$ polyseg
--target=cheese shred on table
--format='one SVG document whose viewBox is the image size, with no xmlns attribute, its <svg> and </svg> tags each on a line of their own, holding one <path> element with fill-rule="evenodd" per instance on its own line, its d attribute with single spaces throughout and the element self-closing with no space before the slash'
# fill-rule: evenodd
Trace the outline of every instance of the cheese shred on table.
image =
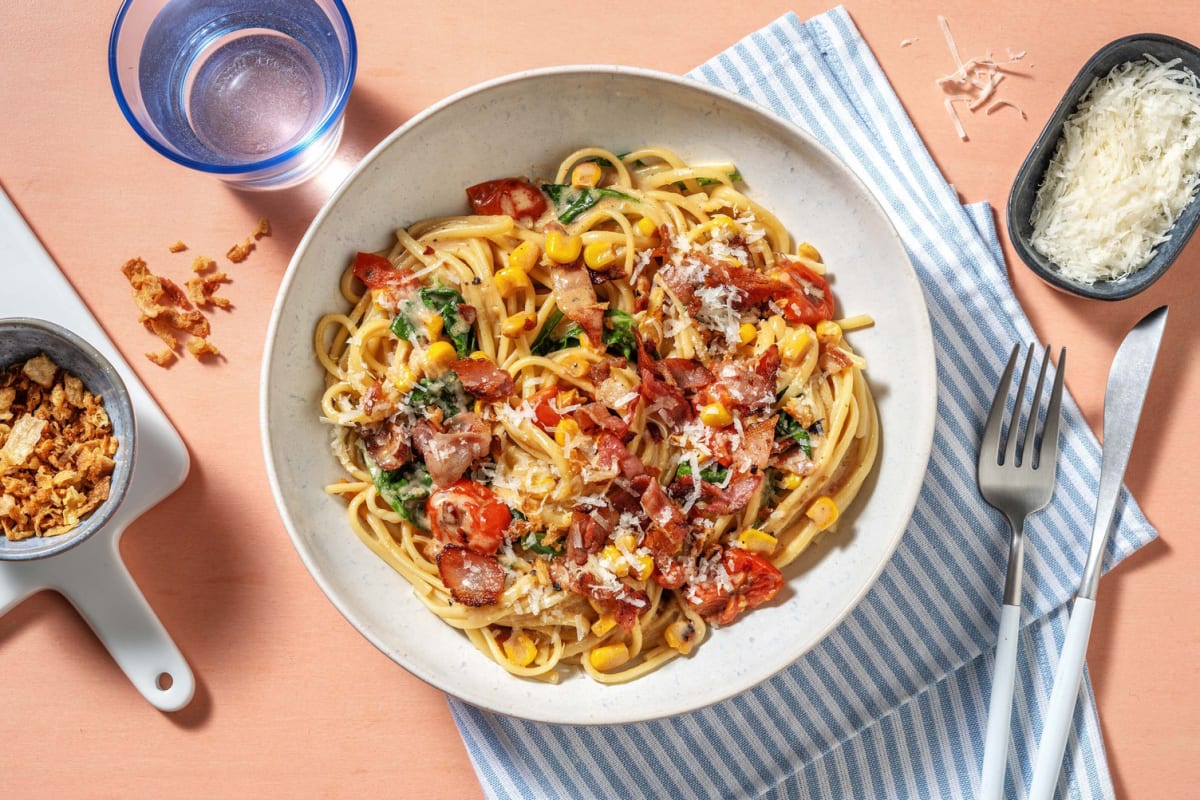
<svg viewBox="0 0 1200 800">
<path fill-rule="evenodd" d="M 1147 55 L 1143 61 L 1126 62 L 1094 81 L 1064 125 L 1063 133 L 1037 195 L 1031 217 L 1033 248 L 1056 264 L 1063 277 L 1083 283 L 1125 278 L 1148 264 L 1193 196 L 1200 181 L 1200 80 L 1177 60 L 1162 63 Z"/>
</svg>

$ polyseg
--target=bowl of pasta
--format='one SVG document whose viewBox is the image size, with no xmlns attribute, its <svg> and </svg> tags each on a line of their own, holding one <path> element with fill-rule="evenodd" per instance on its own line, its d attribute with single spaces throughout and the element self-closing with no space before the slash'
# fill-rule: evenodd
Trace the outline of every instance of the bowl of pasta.
<svg viewBox="0 0 1200 800">
<path fill-rule="evenodd" d="M 316 217 L 288 268 L 270 321 L 261 383 L 262 442 L 276 504 L 303 562 L 328 598 L 366 638 L 412 674 L 469 703 L 509 715 L 558 723 L 611 724 L 665 717 L 723 700 L 779 672 L 822 640 L 860 602 L 888 561 L 910 519 L 930 452 L 936 396 L 932 340 L 921 289 L 899 239 L 878 204 L 849 170 L 808 135 L 749 102 L 682 78 L 633 68 L 584 66 L 531 71 L 495 80 L 453 96 L 406 123 L 369 154 Z"/>
</svg>

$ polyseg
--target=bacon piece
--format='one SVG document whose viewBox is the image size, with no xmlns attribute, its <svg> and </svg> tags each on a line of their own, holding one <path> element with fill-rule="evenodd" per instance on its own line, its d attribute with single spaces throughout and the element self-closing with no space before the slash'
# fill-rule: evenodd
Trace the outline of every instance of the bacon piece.
<svg viewBox="0 0 1200 800">
<path fill-rule="evenodd" d="M 567 317 L 581 326 L 593 346 L 598 347 L 602 344 L 603 331 L 604 305 L 597 302 L 597 298 L 586 267 L 575 265 L 555 265 L 550 270 L 551 284 L 556 305 Z"/>
<path fill-rule="evenodd" d="M 467 358 L 453 361 L 448 366 L 459 378 L 467 392 L 480 399 L 494 401 L 506 398 L 513 394 L 515 387 L 512 377 L 508 372 L 499 368 L 488 360 Z"/>
<path fill-rule="evenodd" d="M 684 565 L 678 558 L 655 552 L 654 557 L 655 567 L 652 577 L 654 581 L 664 588 L 669 589 L 678 589 L 683 586 L 686 581 L 687 575 Z"/>
<path fill-rule="evenodd" d="M 664 266 L 658 272 L 666 285 L 684 306 L 691 315 L 700 311 L 701 303 L 696 295 L 699 285 L 691 277 L 675 264 L 671 263 Z"/>
<path fill-rule="evenodd" d="M 734 307 L 741 309 L 760 305 L 774 297 L 789 293 L 789 287 L 781 281 L 771 278 L 755 269 L 747 267 L 734 267 L 705 258 L 704 259 L 709 266 L 709 272 L 705 279 L 708 286 L 725 285 L 732 285 L 740 291 L 740 295 L 733 303 Z"/>
<path fill-rule="evenodd" d="M 616 586 L 601 582 L 593 574 L 570 568 L 568 564 L 561 559 L 555 559 L 550 565 L 551 576 L 555 582 L 573 592 L 593 599 L 600 607 L 613 614 L 617 622 L 624 630 L 632 630 L 637 621 L 638 615 L 649 606 L 649 597 L 645 592 L 618 580 Z"/>
<path fill-rule="evenodd" d="M 701 392 L 700 403 L 719 402 L 730 410 L 739 409 L 751 413 L 761 413 L 770 409 L 775 400 L 775 378 L 768 378 L 738 361 L 722 361 L 713 370 L 715 378 L 714 384 Z"/>
<path fill-rule="evenodd" d="M 397 268 L 387 258 L 371 253 L 358 252 L 355 258 L 354 275 L 369 288 L 378 289 L 386 287 L 411 288 L 416 287 L 419 281 L 410 270 Z"/>
<path fill-rule="evenodd" d="M 680 389 L 665 380 L 657 362 L 646 348 L 644 341 L 635 331 L 638 347 L 638 369 L 640 380 L 638 388 L 639 394 L 648 402 L 647 411 L 656 416 L 671 428 L 675 428 L 689 421 L 693 412 L 691 406 Z"/>
<path fill-rule="evenodd" d="M 494 556 L 481 555 L 459 545 L 447 545 L 438 553 L 437 562 L 442 582 L 450 591 L 455 600 L 467 606 L 478 607 L 496 604 L 503 593 L 505 582 L 505 571 Z"/>
<path fill-rule="evenodd" d="M 776 384 L 779 370 L 781 365 L 781 359 L 778 345 L 772 343 L 759 357 L 755 364 L 754 369 L 755 373 L 766 380 L 768 384 L 773 386 Z"/>
<path fill-rule="evenodd" d="M 715 495 L 703 505 L 702 513 L 708 517 L 718 517 L 734 513 L 744 508 L 752 498 L 762 482 L 762 473 L 742 475 L 733 478 L 725 489 L 719 489 Z"/>
<path fill-rule="evenodd" d="M 638 456 L 629 451 L 618 436 L 608 431 L 602 431 L 597 438 L 597 458 L 600 468 L 606 471 L 612 471 L 630 479 L 647 474 L 645 466 Z"/>
<path fill-rule="evenodd" d="M 757 473 L 766 467 L 770 458 L 774 441 L 774 433 L 778 419 L 777 415 L 746 427 L 739 446 L 732 451 L 732 467 L 735 473 L 740 475 Z"/>
<path fill-rule="evenodd" d="M 612 414 L 606 406 L 596 401 L 582 406 L 571 415 L 579 425 L 581 430 L 585 433 L 591 434 L 598 430 L 608 432 L 624 439 L 629 429 L 627 423 L 620 417 Z"/>
<path fill-rule="evenodd" d="M 684 358 L 666 358 L 658 361 L 658 368 L 667 375 L 674 384 L 684 391 L 694 391 L 704 388 L 713 382 L 714 376 L 709 370 L 697 361 Z"/>
<path fill-rule="evenodd" d="M 506 215 L 514 218 L 535 220 L 545 212 L 547 204 L 544 194 L 536 187 L 521 178 L 506 178 L 480 183 L 467 188 L 466 193 L 474 213 L 484 215 Z"/>
<path fill-rule="evenodd" d="M 573 510 L 572 521 L 566 536 L 566 557 L 578 565 L 586 563 L 589 554 L 599 552 L 606 542 L 615 521 L 615 514 L 612 509 L 600 508 L 589 513 L 579 509 Z"/>
<path fill-rule="evenodd" d="M 657 480 L 650 481 L 641 497 L 641 507 L 653 525 L 647 534 L 643 543 L 655 553 L 673 555 L 679 552 L 689 531 L 684 514 L 665 492 Z"/>
<path fill-rule="evenodd" d="M 413 447 L 423 457 L 434 485 L 438 487 L 446 487 L 460 479 L 476 460 L 484 457 L 489 453 L 492 437 L 489 427 L 474 413 L 464 412 L 456 415 L 446 422 L 443 431 L 428 419 L 420 419 L 414 425 L 411 432 Z"/>
<path fill-rule="evenodd" d="M 409 441 L 409 432 L 400 424 L 391 420 L 385 420 L 381 422 L 360 427 L 359 432 L 360 438 L 370 458 L 381 470 L 394 470 L 402 467 L 411 460 L 412 453 Z"/>
</svg>

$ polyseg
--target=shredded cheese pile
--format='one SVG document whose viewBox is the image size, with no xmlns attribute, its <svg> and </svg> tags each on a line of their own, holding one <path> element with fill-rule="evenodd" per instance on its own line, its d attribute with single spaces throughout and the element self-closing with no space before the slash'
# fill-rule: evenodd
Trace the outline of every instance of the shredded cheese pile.
<svg viewBox="0 0 1200 800">
<path fill-rule="evenodd" d="M 1063 132 L 1036 198 L 1031 218 L 1033 228 L 1032 247 L 1056 264 L 1064 277 L 1087 284 L 1103 280 L 1121 280 L 1149 263 L 1200 184 L 1200 80 L 1177 59 L 1164 64 L 1147 55 L 1144 61 L 1121 63 L 1106 76 L 1095 80 L 1064 125 Z"/>
</svg>

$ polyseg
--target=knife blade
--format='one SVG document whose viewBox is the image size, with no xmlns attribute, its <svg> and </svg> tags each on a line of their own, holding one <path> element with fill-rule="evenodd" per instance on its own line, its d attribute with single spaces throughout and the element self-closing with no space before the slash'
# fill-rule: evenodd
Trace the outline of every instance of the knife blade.
<svg viewBox="0 0 1200 800">
<path fill-rule="evenodd" d="M 1056 789 L 1079 690 L 1095 607 L 1095 599 L 1117 500 L 1165 326 L 1168 307 L 1163 306 L 1147 314 L 1125 337 L 1111 365 L 1105 396 L 1103 456 L 1090 549 L 1072 609 L 1065 641 L 1055 673 L 1053 687 L 1035 762 L 1029 796 L 1033 800 L 1051 800 Z"/>
</svg>

